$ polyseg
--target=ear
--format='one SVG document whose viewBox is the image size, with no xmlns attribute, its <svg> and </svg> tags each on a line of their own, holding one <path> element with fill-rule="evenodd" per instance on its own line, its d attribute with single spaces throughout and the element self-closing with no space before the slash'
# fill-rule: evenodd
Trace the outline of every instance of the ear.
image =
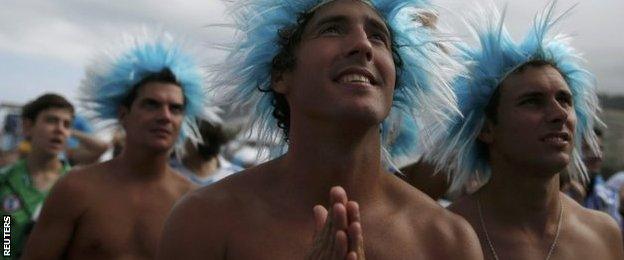
<svg viewBox="0 0 624 260">
<path fill-rule="evenodd" d="M 120 105 L 118 108 L 118 120 L 121 125 L 124 126 L 124 121 L 128 114 L 129 114 L 129 110 L 126 106 Z"/>
<path fill-rule="evenodd" d="M 292 78 L 291 73 L 287 72 L 282 72 L 272 71 L 271 76 L 271 87 L 275 92 L 286 95 L 289 91 L 289 87 L 291 84 L 291 80 Z"/>
<path fill-rule="evenodd" d="M 22 134 L 28 139 L 30 138 L 32 133 L 32 129 L 34 126 L 35 122 L 34 122 L 30 119 L 23 118 L 22 121 Z"/>
<path fill-rule="evenodd" d="M 486 121 L 483 126 L 478 136 L 478 140 L 486 144 L 491 144 L 493 141 L 493 131 L 492 131 L 494 126 L 492 122 L 488 119 L 486 119 Z"/>
</svg>

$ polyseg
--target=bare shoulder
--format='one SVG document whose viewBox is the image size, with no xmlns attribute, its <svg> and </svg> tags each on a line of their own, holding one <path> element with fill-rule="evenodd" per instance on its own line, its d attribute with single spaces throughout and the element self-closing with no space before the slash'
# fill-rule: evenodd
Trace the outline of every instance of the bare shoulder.
<svg viewBox="0 0 624 260">
<path fill-rule="evenodd" d="M 619 226 L 613 218 L 604 212 L 588 209 L 583 207 L 573 200 L 564 195 L 562 195 L 565 207 L 569 209 L 571 217 L 570 222 L 575 225 L 580 233 L 594 239 L 610 245 L 610 248 L 622 248 L 622 235 Z"/>
<path fill-rule="evenodd" d="M 166 222 L 158 254 L 158 259 L 194 259 L 198 258 L 221 259 L 225 257 L 227 246 L 231 231 L 238 222 L 245 221 L 244 207 L 240 206 L 250 203 L 248 194 L 252 189 L 247 181 L 248 177 L 241 178 L 237 176 L 247 176 L 254 173 L 253 169 L 238 174 L 209 186 L 192 191 L 177 203 Z"/>
<path fill-rule="evenodd" d="M 104 167 L 100 164 L 96 164 L 89 166 L 83 167 L 71 171 L 60 179 L 54 186 L 50 193 L 50 197 L 58 197 L 67 198 L 73 203 L 66 203 L 69 204 L 79 206 L 83 202 L 89 198 L 89 194 L 97 193 L 98 188 L 105 184 L 101 181 L 101 177 Z"/>
<path fill-rule="evenodd" d="M 586 252 L 594 252 L 594 254 L 600 255 L 600 259 L 624 259 L 624 248 L 622 238 L 622 234 L 618 225 L 614 219 L 606 213 L 585 208 L 580 205 L 575 201 L 563 194 L 561 194 L 565 208 L 569 212 L 568 217 L 569 224 L 565 226 L 571 227 L 569 232 L 573 235 L 573 240 L 569 243 L 576 243 L 582 246 Z"/>
<path fill-rule="evenodd" d="M 471 224 L 462 217 L 446 209 L 439 210 L 432 211 L 431 217 L 431 224 L 427 234 L 432 234 L 432 239 L 438 243 L 443 243 L 446 249 L 445 252 L 439 252 L 445 255 L 438 258 L 443 259 L 481 259 L 483 258 L 479 240 L 478 237 Z"/>
<path fill-rule="evenodd" d="M 413 188 L 406 195 L 412 198 L 411 207 L 407 211 L 414 223 L 415 231 L 420 234 L 426 234 L 424 242 L 431 245 L 430 248 L 437 248 L 441 245 L 444 245 L 445 250 L 435 250 L 436 259 L 482 259 L 482 254 L 478 238 L 472 227 L 463 217 L 452 212 L 444 208 L 425 194 Z"/>
</svg>

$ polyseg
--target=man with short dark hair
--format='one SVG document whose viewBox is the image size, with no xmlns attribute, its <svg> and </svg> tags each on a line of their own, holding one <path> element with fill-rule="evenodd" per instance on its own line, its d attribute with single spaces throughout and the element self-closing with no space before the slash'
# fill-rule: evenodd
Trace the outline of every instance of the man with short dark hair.
<svg viewBox="0 0 624 260">
<path fill-rule="evenodd" d="M 53 189 L 43 209 L 40 222 L 35 228 L 26 248 L 25 259 L 57 259 L 63 257 L 77 259 L 148 259 L 154 257 L 165 219 L 176 201 L 195 186 L 174 171 L 168 164 L 171 151 L 181 136 L 194 137 L 185 122 L 193 122 L 203 109 L 202 73 L 189 56 L 183 53 L 180 46 L 164 35 L 160 38 L 134 41 L 134 45 L 109 62 L 98 60 L 89 69 L 82 88 L 89 109 L 101 120 L 118 121 L 126 133 L 124 150 L 118 156 L 109 161 L 85 167 L 70 173 Z"/>
<path fill-rule="evenodd" d="M 54 94 L 45 94 L 23 106 L 22 117 L 23 133 L 25 137 L 31 144 L 31 149 L 26 158 L 19 161 L 0 172 L 0 201 L 2 205 L 0 212 L 4 215 L 12 215 L 11 232 L 11 250 L 12 256 L 19 258 L 25 243 L 33 225 L 37 221 L 41 207 L 49 191 L 59 178 L 65 174 L 70 168 L 69 164 L 60 160 L 60 154 L 65 150 L 67 141 L 71 134 L 71 126 L 74 115 L 74 107 L 62 96 Z"/>
</svg>

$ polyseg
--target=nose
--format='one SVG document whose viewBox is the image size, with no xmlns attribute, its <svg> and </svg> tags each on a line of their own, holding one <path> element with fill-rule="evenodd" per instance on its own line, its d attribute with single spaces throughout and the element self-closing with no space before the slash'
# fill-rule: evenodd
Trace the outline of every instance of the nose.
<svg viewBox="0 0 624 260">
<path fill-rule="evenodd" d="M 158 122 L 164 123 L 168 123 L 172 121 L 172 120 L 173 115 L 172 112 L 168 106 L 161 106 L 161 107 L 158 112 L 158 118 L 157 116 Z"/>
<path fill-rule="evenodd" d="M 54 129 L 56 132 L 60 132 L 61 134 L 65 136 L 69 136 L 71 133 L 71 122 L 66 121 L 62 120 L 59 120 L 55 125 Z"/>
<path fill-rule="evenodd" d="M 573 113 L 573 108 L 564 106 L 559 102 L 555 99 L 550 102 L 547 110 L 547 114 L 548 122 L 559 123 L 565 123 L 568 119 L 570 115 L 570 113 Z"/>
<path fill-rule="evenodd" d="M 366 32 L 362 27 L 358 29 L 353 31 L 350 36 L 346 38 L 349 44 L 346 52 L 348 57 L 355 57 L 360 58 L 367 62 L 373 61 L 373 47 L 370 41 Z"/>
</svg>

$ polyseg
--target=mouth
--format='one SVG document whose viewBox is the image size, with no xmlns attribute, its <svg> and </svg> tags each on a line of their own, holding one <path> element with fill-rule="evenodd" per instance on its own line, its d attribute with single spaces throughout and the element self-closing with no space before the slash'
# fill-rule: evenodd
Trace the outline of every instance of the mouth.
<svg viewBox="0 0 624 260">
<path fill-rule="evenodd" d="M 353 68 L 342 71 L 335 80 L 335 81 L 341 84 L 355 84 L 368 86 L 372 86 L 377 85 L 377 81 L 375 77 L 372 73 L 365 69 Z"/>
<path fill-rule="evenodd" d="M 62 138 L 53 138 L 49 141 L 53 146 L 62 147 L 64 144 L 64 142 Z"/>
<path fill-rule="evenodd" d="M 155 129 L 151 129 L 150 132 L 158 135 L 171 135 L 171 131 L 167 130 L 168 129 L 157 128 Z"/>
<path fill-rule="evenodd" d="M 64 141 L 60 138 L 53 138 L 49 141 L 52 143 L 57 144 L 62 144 L 63 142 Z"/>
<path fill-rule="evenodd" d="M 558 146 L 563 146 L 568 145 L 571 140 L 571 136 L 567 133 L 563 132 L 558 132 L 560 133 L 552 133 L 548 134 L 540 140 L 546 143 Z"/>
</svg>

